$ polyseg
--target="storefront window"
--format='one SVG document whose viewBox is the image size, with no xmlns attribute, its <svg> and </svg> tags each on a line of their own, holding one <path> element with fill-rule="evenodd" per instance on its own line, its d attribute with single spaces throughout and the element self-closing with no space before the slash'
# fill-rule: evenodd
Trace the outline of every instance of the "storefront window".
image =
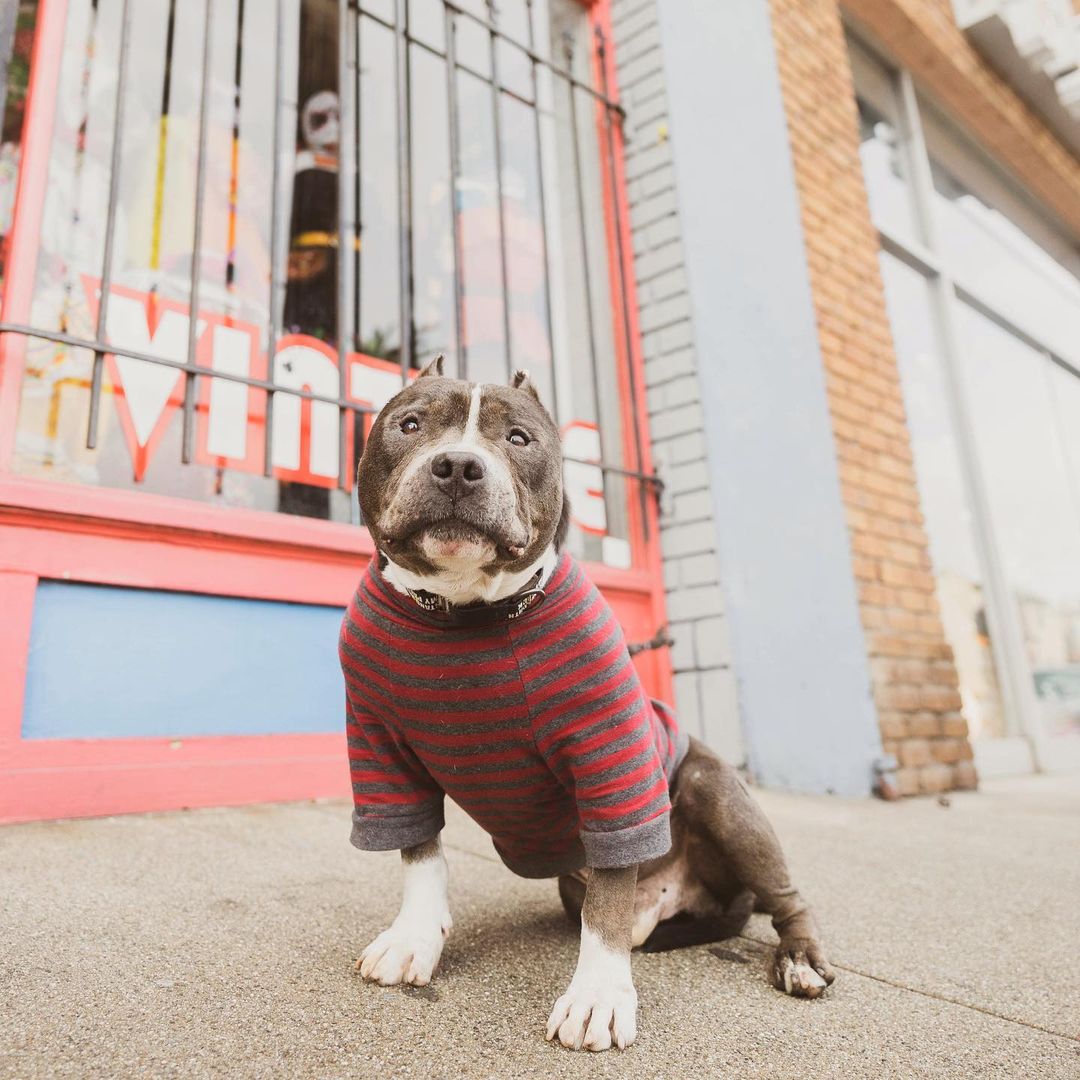
<svg viewBox="0 0 1080 1080">
<path fill-rule="evenodd" d="M 1045 736 L 1080 734 L 1080 248 L 934 110 L 916 101 L 919 116 L 902 119 L 916 94 L 900 95 L 899 78 L 852 42 L 852 59 L 861 100 L 864 172 L 872 214 L 883 241 L 882 269 L 944 625 L 955 655 L 967 717 L 974 735 L 1015 734 L 1020 719 L 1004 715 L 998 687 L 1002 676 L 990 657 L 1007 664 L 1015 686 L 1030 679 L 1035 722 Z M 979 550 L 992 551 L 998 565 L 999 613 L 991 618 L 986 558 Z M 929 189 L 920 191 L 903 164 L 921 154 Z M 979 520 L 973 513 L 972 483 L 981 487 L 987 507 Z M 958 384 L 953 388 L 945 370 L 951 363 Z M 1000 646 L 992 635 L 1017 644 Z"/>
<path fill-rule="evenodd" d="M 1080 623 L 1080 478 L 1065 441 L 1067 431 L 1080 425 L 1080 402 L 1073 387 L 1080 387 L 1080 379 L 1054 374 L 1049 360 L 980 314 L 964 306 L 959 307 L 965 344 L 963 371 L 993 516 L 995 533 L 1020 620 L 1029 665 L 1037 690 L 1045 689 L 1048 678 L 1080 663 L 1077 634 Z M 1080 734 L 1080 700 L 1071 716 L 1042 698 L 1050 735 L 1072 728 Z"/>
<path fill-rule="evenodd" d="M 587 558 L 628 566 L 632 515 L 626 470 L 639 469 L 640 459 L 623 421 L 628 360 L 616 330 L 625 297 L 615 290 L 609 126 L 615 120 L 594 73 L 594 34 L 587 7 L 576 0 L 514 0 L 504 3 L 409 0 L 407 28 L 396 28 L 394 3 L 296 0 L 257 6 L 250 1 L 68 0 L 54 109 L 29 105 L 30 122 L 52 126 L 40 230 L 13 255 L 34 279 L 33 301 L 17 321 L 46 335 L 19 337 L 23 369 L 13 470 L 23 475 L 343 521 L 358 520 L 351 478 L 372 415 L 412 372 L 440 352 L 451 370 L 474 381 L 505 382 L 515 368 L 527 368 L 566 433 L 567 479 L 576 506 L 572 543 Z M 349 66 L 339 71 L 343 35 Z"/>
</svg>

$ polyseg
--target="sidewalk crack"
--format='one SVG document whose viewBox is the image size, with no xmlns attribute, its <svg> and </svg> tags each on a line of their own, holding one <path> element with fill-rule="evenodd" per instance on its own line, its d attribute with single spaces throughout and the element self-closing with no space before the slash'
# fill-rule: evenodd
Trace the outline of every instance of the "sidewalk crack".
<svg viewBox="0 0 1080 1080">
<path fill-rule="evenodd" d="M 1048 1028 L 1030 1021 L 1002 1014 L 986 1007 L 957 999 L 937 991 L 918 988 L 839 963 L 831 959 L 830 962 L 834 968 L 855 975 L 907 992 L 974 1011 L 984 1015 L 1059 1038 L 1080 1043 L 1080 1036 Z M 740 939 L 759 945 L 773 946 L 756 938 L 741 934 Z"/>
</svg>

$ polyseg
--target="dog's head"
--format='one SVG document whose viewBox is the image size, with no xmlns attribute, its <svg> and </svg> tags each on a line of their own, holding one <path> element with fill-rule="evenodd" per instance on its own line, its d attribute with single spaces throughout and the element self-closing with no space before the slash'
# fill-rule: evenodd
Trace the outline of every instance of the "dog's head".
<svg viewBox="0 0 1080 1080">
<path fill-rule="evenodd" d="M 569 522 L 569 508 L 563 491 L 560 434 L 524 371 L 516 373 L 510 385 L 475 384 L 444 376 L 441 356 L 385 406 L 372 427 L 358 471 L 359 499 L 364 518 L 379 549 L 397 564 L 418 574 L 479 568 L 491 573 L 522 570 L 534 564 L 550 544 L 561 545 Z"/>
</svg>

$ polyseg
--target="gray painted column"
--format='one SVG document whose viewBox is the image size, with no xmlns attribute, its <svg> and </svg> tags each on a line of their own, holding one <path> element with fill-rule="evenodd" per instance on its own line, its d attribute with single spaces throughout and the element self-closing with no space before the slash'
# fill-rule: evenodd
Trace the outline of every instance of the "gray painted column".
<svg viewBox="0 0 1080 1080">
<path fill-rule="evenodd" d="M 769 15 L 766 0 L 657 0 L 673 159 L 713 499 L 739 703 L 750 768 L 764 785 L 803 791 L 866 794 L 871 788 L 873 762 L 881 749 L 842 501 Z"/>
</svg>

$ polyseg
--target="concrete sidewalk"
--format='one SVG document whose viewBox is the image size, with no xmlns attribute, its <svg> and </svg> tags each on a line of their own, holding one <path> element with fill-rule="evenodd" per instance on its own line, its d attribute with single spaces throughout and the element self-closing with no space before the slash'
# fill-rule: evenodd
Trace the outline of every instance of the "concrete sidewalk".
<svg viewBox="0 0 1080 1080">
<path fill-rule="evenodd" d="M 394 916 L 398 897 L 397 856 L 360 854 L 348 846 L 348 807 L 339 803 L 280 805 L 0 828 L 0 1077 L 43 1077 L 641 1077 L 1080 1077 L 1080 983 L 1074 966 L 1080 941 L 1080 782 L 1043 778 L 987 784 L 981 793 L 893 804 L 758 793 L 789 852 L 798 884 L 816 906 L 839 981 L 820 1002 L 791 1000 L 768 987 L 763 964 L 772 929 L 757 915 L 746 936 L 717 946 L 634 958 L 640 1004 L 638 1044 L 623 1053 L 573 1054 L 543 1042 L 543 1023 L 574 969 L 577 937 L 564 920 L 553 883 L 521 881 L 502 868 L 485 837 L 457 813 L 446 830 L 455 928 L 435 982 L 420 991 L 365 986 L 351 968 L 363 945 Z"/>
</svg>

